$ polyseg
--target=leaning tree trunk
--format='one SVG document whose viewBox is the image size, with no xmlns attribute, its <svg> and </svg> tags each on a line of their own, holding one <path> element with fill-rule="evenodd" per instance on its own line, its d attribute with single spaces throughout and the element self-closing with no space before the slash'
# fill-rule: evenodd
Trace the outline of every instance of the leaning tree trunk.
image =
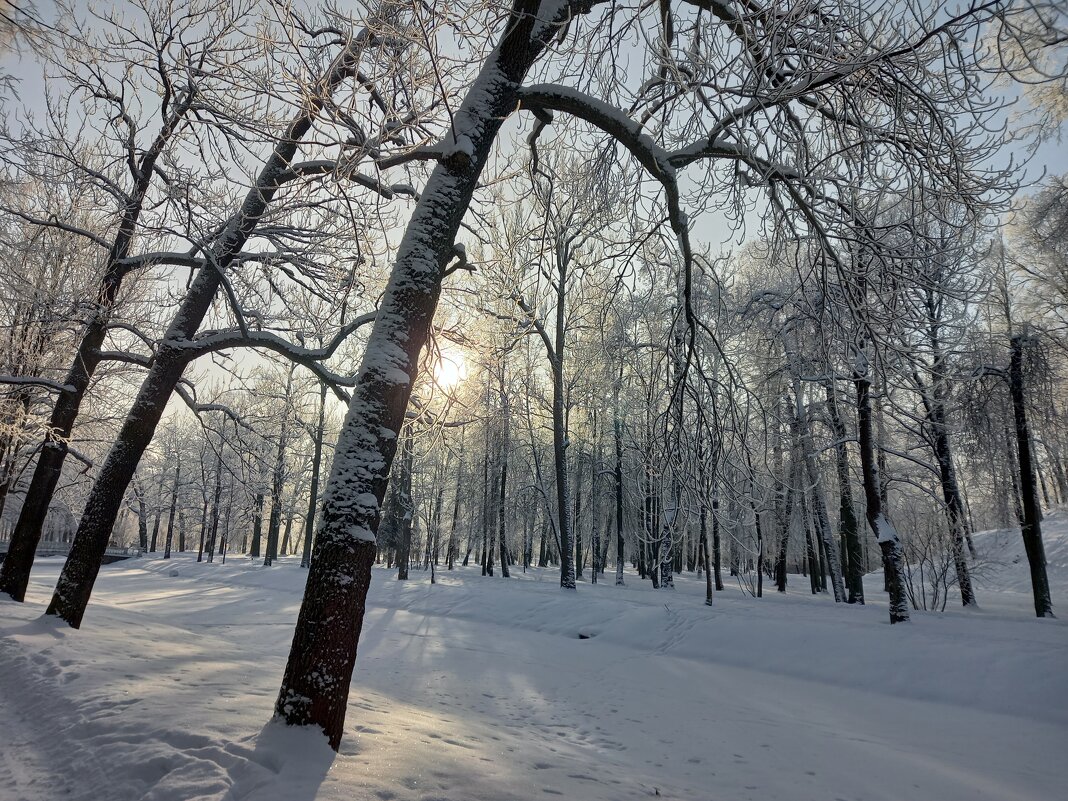
<svg viewBox="0 0 1068 801">
<path fill-rule="evenodd" d="M 290 168 L 300 143 L 332 92 L 357 69 L 353 53 L 347 50 L 331 68 L 298 116 L 292 121 L 258 175 L 256 184 L 246 195 L 239 211 L 230 219 L 205 266 L 199 270 L 155 352 L 151 368 L 88 497 L 71 549 L 46 614 L 60 617 L 76 629 L 80 626 L 118 511 L 121 498 L 163 414 L 168 400 L 190 359 L 190 349 L 182 344 L 191 341 L 210 307 L 225 272 L 250 237 L 281 186 L 293 177 Z"/>
<path fill-rule="evenodd" d="M 426 342 L 459 226 L 501 126 L 518 105 L 518 89 L 528 70 L 577 9 L 562 2 L 549 19 L 538 19 L 539 0 L 517 0 L 497 48 L 490 54 L 463 104 L 454 112 L 452 130 L 442 144 L 463 144 L 445 155 L 432 173 L 408 224 L 359 371 L 325 491 L 320 530 L 315 543 L 312 563 L 275 712 L 289 724 L 322 726 L 333 749 L 339 748 L 373 560 L 380 509 L 421 352 Z"/>
<path fill-rule="evenodd" d="M 191 91 L 181 102 L 175 103 L 153 142 L 138 158 L 135 183 L 127 199 L 107 259 L 96 297 L 72 363 L 52 411 L 46 435 L 4 560 L 0 564 L 0 589 L 17 601 L 23 601 L 37 545 L 69 448 L 68 443 L 83 400 L 101 358 L 101 350 L 111 323 L 111 312 L 129 268 L 123 262 L 129 255 L 146 195 L 155 174 L 156 163 L 183 118 L 193 104 L 195 95 Z M 133 471 L 114 493 L 118 496 L 110 519 L 113 525 L 123 495 Z M 100 553 L 107 547 L 106 539 Z"/>
<path fill-rule="evenodd" d="M 868 523 L 881 549 L 886 582 L 889 594 L 889 612 L 891 624 L 909 621 L 910 617 L 907 593 L 905 585 L 903 551 L 897 531 L 884 513 L 878 465 L 876 456 L 870 395 L 870 381 L 863 375 L 858 373 L 853 376 L 857 394 L 858 424 L 858 437 L 867 510 Z"/>
<path fill-rule="evenodd" d="M 1021 532 L 1030 569 L 1036 617 L 1053 617 L 1053 613 L 1041 529 L 1041 513 L 1037 495 L 1035 473 L 1031 447 L 1031 438 L 1027 419 L 1023 368 L 1024 348 L 1025 344 L 1023 335 L 1014 335 L 1011 340 L 1009 383 L 1014 415 L 1017 447 L 1020 467 L 1020 484 L 1023 518 Z"/>
</svg>

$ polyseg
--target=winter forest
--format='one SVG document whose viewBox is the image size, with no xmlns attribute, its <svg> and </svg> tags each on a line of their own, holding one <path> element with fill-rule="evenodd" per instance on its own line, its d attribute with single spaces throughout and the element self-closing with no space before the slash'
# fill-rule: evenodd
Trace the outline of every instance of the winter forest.
<svg viewBox="0 0 1068 801">
<path fill-rule="evenodd" d="M 1068 580 L 1068 9 L 1062 0 L 0 0 L 0 799 L 499 801 L 530 799 L 1052 799 L 1068 783 L 1068 630 L 1062 622 Z"/>
</svg>

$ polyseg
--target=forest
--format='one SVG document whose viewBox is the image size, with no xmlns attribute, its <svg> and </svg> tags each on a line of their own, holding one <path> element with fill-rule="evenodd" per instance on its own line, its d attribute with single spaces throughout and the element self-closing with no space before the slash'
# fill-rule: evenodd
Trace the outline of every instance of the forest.
<svg viewBox="0 0 1068 801">
<path fill-rule="evenodd" d="M 1053 620 L 1063 580 L 1043 538 L 1068 496 L 1068 12 L 1059 0 L 462 0 L 59 0 L 1 0 L 0 26 L 0 618 L 46 623 L 74 645 L 117 632 L 93 621 L 100 592 L 121 605 L 113 571 L 144 571 L 159 587 L 200 574 L 291 584 L 295 604 L 271 653 L 273 705 L 260 702 L 259 719 L 321 729 L 334 752 L 351 736 L 372 581 L 469 588 L 489 606 L 523 603 L 530 585 L 564 617 L 634 596 L 670 613 L 647 637 L 664 634 L 677 596 L 697 599 L 686 615 L 752 614 L 777 626 L 790 614 L 853 616 L 876 651 L 901 629 L 976 619 L 999 605 L 1002 570 L 984 532 L 1013 530 L 1028 616 Z M 1065 655 L 1064 628 L 1034 630 Z"/>
</svg>

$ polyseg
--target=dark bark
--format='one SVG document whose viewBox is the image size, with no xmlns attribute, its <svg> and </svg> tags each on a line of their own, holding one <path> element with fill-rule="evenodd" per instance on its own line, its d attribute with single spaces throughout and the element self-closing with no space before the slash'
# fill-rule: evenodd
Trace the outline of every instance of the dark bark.
<svg viewBox="0 0 1068 801">
<path fill-rule="evenodd" d="M 146 194 L 153 178 L 156 163 L 194 101 L 194 94 L 190 93 L 173 106 L 151 145 L 140 153 L 133 175 L 133 185 L 127 199 L 103 269 L 103 275 L 72 364 L 63 383 L 64 388 L 58 395 L 49 421 L 48 434 L 43 442 L 24 502 L 11 537 L 8 553 L 0 565 L 0 589 L 17 601 L 23 601 L 37 545 L 69 448 L 68 442 L 82 402 L 101 359 L 101 352 L 111 319 L 111 311 L 128 270 L 121 262 L 129 256 Z M 121 483 L 113 486 L 110 508 L 110 519 L 105 531 L 97 534 L 103 541 L 96 550 L 103 554 L 118 512 L 122 497 L 133 475 L 133 468 Z M 85 552 L 83 561 L 92 562 L 92 552 Z M 94 577 L 99 564 L 91 570 Z"/>
<path fill-rule="evenodd" d="M 408 580 L 411 551 L 412 529 L 414 513 L 414 505 L 411 492 L 412 486 L 412 472 L 414 457 L 413 434 L 409 431 L 404 437 L 399 475 L 392 493 L 394 504 L 393 514 L 394 538 L 396 545 L 398 580 Z"/>
<path fill-rule="evenodd" d="M 290 420 L 290 399 L 296 364 L 292 362 L 289 366 L 283 397 L 284 401 L 282 417 L 277 444 L 270 492 L 271 510 L 268 523 L 266 550 L 263 566 L 271 566 L 279 556 L 278 549 L 283 504 L 282 499 L 286 477 L 285 462 Z"/>
<path fill-rule="evenodd" d="M 614 467 L 615 481 L 616 575 L 615 584 L 622 587 L 625 583 L 623 573 L 625 560 L 624 543 L 624 510 L 622 426 L 619 411 L 619 402 L 617 395 L 614 413 L 614 431 L 615 463 Z"/>
<path fill-rule="evenodd" d="M 839 492 L 839 536 L 845 544 L 843 551 L 846 577 L 847 603 L 864 604 L 863 576 L 865 572 L 865 562 L 859 524 L 854 507 L 846 441 L 847 432 L 838 408 L 838 394 L 833 381 L 828 381 L 826 385 L 827 407 L 835 443 L 834 451 Z"/>
<path fill-rule="evenodd" d="M 1011 340 L 1009 383 L 1015 424 L 1016 442 L 1020 468 L 1020 485 L 1023 520 L 1021 532 L 1030 569 L 1036 617 L 1053 617 L 1053 613 L 1041 529 L 1041 509 L 1038 501 L 1030 432 L 1027 417 L 1023 363 L 1026 343 L 1023 335 L 1014 335 Z"/>
<path fill-rule="evenodd" d="M 509 421 L 506 405 L 503 421 L 503 439 L 501 453 L 501 461 L 498 502 L 499 536 L 499 546 L 502 578 L 510 578 L 508 556 L 506 541 L 506 492 L 509 462 L 509 439 L 508 435 Z"/>
<path fill-rule="evenodd" d="M 905 584 L 902 546 L 897 533 L 884 512 L 882 491 L 873 430 L 872 409 L 870 398 L 870 382 L 862 373 L 855 373 L 854 379 L 857 395 L 858 425 L 858 438 L 869 527 L 879 543 L 882 554 L 885 581 L 889 594 L 889 614 L 891 624 L 908 621 L 910 617 L 907 594 Z"/>
<path fill-rule="evenodd" d="M 356 69 L 352 54 L 347 51 L 332 67 L 330 72 L 280 139 L 238 211 L 231 219 L 212 250 L 211 265 L 199 270 L 159 345 L 148 374 L 89 495 L 75 538 L 47 612 L 79 628 L 117 515 L 121 497 L 164 412 L 166 405 L 190 358 L 190 349 L 184 345 L 192 340 L 211 305 L 223 275 L 255 229 L 280 187 L 293 176 L 289 172 L 299 145 L 331 92 Z"/>
<path fill-rule="evenodd" d="M 218 530 L 220 518 L 220 506 L 222 495 L 222 477 L 223 467 L 222 463 L 221 446 L 220 452 L 217 458 L 215 469 L 215 478 L 212 505 L 210 534 L 208 540 L 208 561 L 213 562 L 216 549 Z"/>
<path fill-rule="evenodd" d="M 176 458 L 175 474 L 167 525 L 164 550 L 164 559 L 170 559 L 173 540 L 173 529 L 178 502 L 178 498 L 181 476 L 181 459 L 179 453 Z"/>
<path fill-rule="evenodd" d="M 252 539 L 249 554 L 251 558 L 259 558 L 261 554 L 262 526 L 263 526 L 263 510 L 265 502 L 265 494 L 261 491 L 256 494 L 254 502 L 254 519 Z"/>
<path fill-rule="evenodd" d="M 455 237 L 501 126 L 518 105 L 518 88 L 529 69 L 577 9 L 563 3 L 552 20 L 539 19 L 537 0 L 519 0 L 508 17 L 501 41 L 487 59 L 471 91 L 454 114 L 455 136 L 465 136 L 465 151 L 437 163 L 409 222 L 358 374 L 325 493 L 321 526 L 275 713 L 290 724 L 322 726 L 333 749 L 339 749 L 373 558 L 381 503 L 420 356 L 427 339 L 447 265 L 452 260 Z"/>
</svg>

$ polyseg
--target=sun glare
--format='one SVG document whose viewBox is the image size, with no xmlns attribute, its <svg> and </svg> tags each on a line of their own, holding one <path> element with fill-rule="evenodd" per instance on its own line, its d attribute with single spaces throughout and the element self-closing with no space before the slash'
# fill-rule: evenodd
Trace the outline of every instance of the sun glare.
<svg viewBox="0 0 1068 801">
<path fill-rule="evenodd" d="M 447 391 L 451 391 L 466 375 L 467 369 L 463 355 L 454 351 L 447 351 L 443 349 L 441 354 L 434 367 L 434 380 L 439 387 Z"/>
</svg>

